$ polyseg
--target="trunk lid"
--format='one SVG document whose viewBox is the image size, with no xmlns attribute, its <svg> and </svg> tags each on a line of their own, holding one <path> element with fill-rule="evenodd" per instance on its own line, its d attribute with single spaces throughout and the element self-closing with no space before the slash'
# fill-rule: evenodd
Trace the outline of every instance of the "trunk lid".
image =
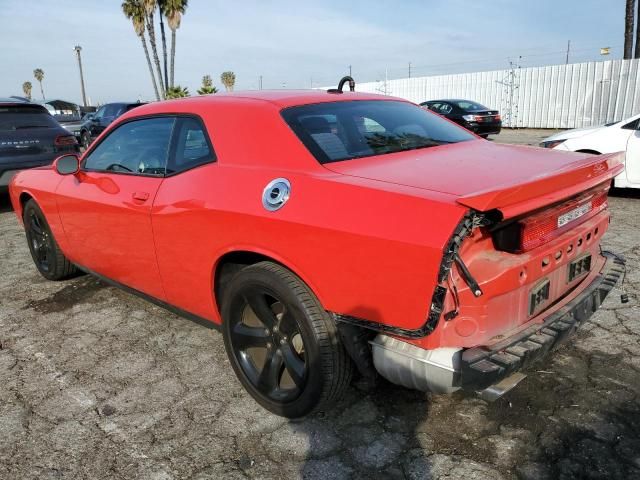
<svg viewBox="0 0 640 480">
<path fill-rule="evenodd" d="M 611 179 L 623 170 L 621 154 L 613 154 L 597 156 L 557 151 L 533 147 L 495 144 L 482 140 L 474 140 L 455 144 L 324 164 L 326 168 L 337 173 L 445 193 L 455 196 L 457 202 L 467 207 L 480 211 L 500 210 L 504 218 L 509 218 L 556 202 Z"/>
</svg>

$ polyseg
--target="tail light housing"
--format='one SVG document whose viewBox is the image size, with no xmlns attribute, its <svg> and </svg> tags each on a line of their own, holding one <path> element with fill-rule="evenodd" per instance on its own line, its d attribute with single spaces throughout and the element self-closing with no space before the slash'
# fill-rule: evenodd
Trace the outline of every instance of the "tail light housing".
<svg viewBox="0 0 640 480">
<path fill-rule="evenodd" d="M 607 200 L 609 185 L 605 184 L 595 188 L 573 198 L 498 228 L 493 233 L 494 245 L 500 250 L 515 253 L 520 253 L 532 250 L 548 242 L 587 220 L 607 208 L 608 204 Z"/>
<path fill-rule="evenodd" d="M 494 120 L 497 121 L 501 121 L 501 116 L 502 115 L 498 114 L 494 116 Z"/>
<path fill-rule="evenodd" d="M 77 143 L 75 136 L 71 135 L 60 135 L 55 138 L 54 143 L 55 146 L 67 146 L 76 145 Z"/>
</svg>

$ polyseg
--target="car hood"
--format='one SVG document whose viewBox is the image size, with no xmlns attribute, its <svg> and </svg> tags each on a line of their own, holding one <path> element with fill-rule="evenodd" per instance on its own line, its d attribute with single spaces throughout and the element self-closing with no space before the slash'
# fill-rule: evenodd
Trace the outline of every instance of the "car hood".
<svg viewBox="0 0 640 480">
<path fill-rule="evenodd" d="M 602 126 L 590 127 L 586 127 L 568 130 L 566 130 L 550 136 L 544 139 L 543 142 L 559 140 L 567 140 L 572 138 L 576 138 L 596 132 L 607 128 L 607 126 L 601 125 Z"/>
<path fill-rule="evenodd" d="M 336 173 L 445 193 L 455 196 L 458 203 L 482 211 L 499 209 L 506 218 L 554 202 L 607 180 L 622 170 L 620 154 L 599 156 L 550 150 L 533 147 L 495 144 L 484 140 L 473 140 L 455 144 L 330 163 L 323 166 Z"/>
</svg>

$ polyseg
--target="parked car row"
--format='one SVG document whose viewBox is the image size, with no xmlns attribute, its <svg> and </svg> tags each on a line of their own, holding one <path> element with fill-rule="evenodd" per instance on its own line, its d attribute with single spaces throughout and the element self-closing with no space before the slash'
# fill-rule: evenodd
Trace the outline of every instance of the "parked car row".
<svg viewBox="0 0 640 480">
<path fill-rule="evenodd" d="M 380 376 L 405 387 L 444 393 L 462 389 L 495 400 L 525 378 L 522 369 L 544 358 L 593 314 L 624 273 L 624 262 L 615 254 L 601 250 L 600 241 L 610 225 L 607 197 L 611 179 L 623 170 L 620 155 L 575 154 L 488 142 L 437 114 L 409 102 L 385 96 L 341 91 L 254 91 L 158 102 L 132 109 L 106 127 L 80 158 L 74 152 L 57 158 L 52 168 L 24 170 L 10 184 L 11 201 L 22 224 L 36 269 L 47 279 L 60 280 L 80 271 L 90 273 L 201 323 L 221 329 L 229 360 L 241 383 L 260 405 L 277 414 L 296 419 L 328 405 L 344 392 L 355 372 L 368 379 Z M 456 100 L 469 125 L 499 121 L 493 110 Z"/>
</svg>

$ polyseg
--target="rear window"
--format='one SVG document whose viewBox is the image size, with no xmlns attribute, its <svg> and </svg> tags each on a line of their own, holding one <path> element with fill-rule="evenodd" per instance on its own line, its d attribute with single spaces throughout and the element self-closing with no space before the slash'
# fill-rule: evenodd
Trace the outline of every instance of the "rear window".
<svg viewBox="0 0 640 480">
<path fill-rule="evenodd" d="M 465 111 L 477 111 L 488 110 L 488 108 L 480 104 L 474 102 L 468 101 L 458 101 L 456 102 L 452 102 L 454 103 L 460 108 Z"/>
<path fill-rule="evenodd" d="M 11 131 L 23 129 L 38 128 L 51 128 L 59 126 L 57 122 L 44 108 L 28 106 L 0 106 L 0 131 Z"/>
<path fill-rule="evenodd" d="M 425 148 L 475 139 L 473 135 L 443 119 L 409 103 L 397 101 L 375 100 L 373 101 L 346 101 L 325 103 L 293 107 L 283 110 L 282 116 L 299 138 L 320 163 L 325 163 Z"/>
</svg>

